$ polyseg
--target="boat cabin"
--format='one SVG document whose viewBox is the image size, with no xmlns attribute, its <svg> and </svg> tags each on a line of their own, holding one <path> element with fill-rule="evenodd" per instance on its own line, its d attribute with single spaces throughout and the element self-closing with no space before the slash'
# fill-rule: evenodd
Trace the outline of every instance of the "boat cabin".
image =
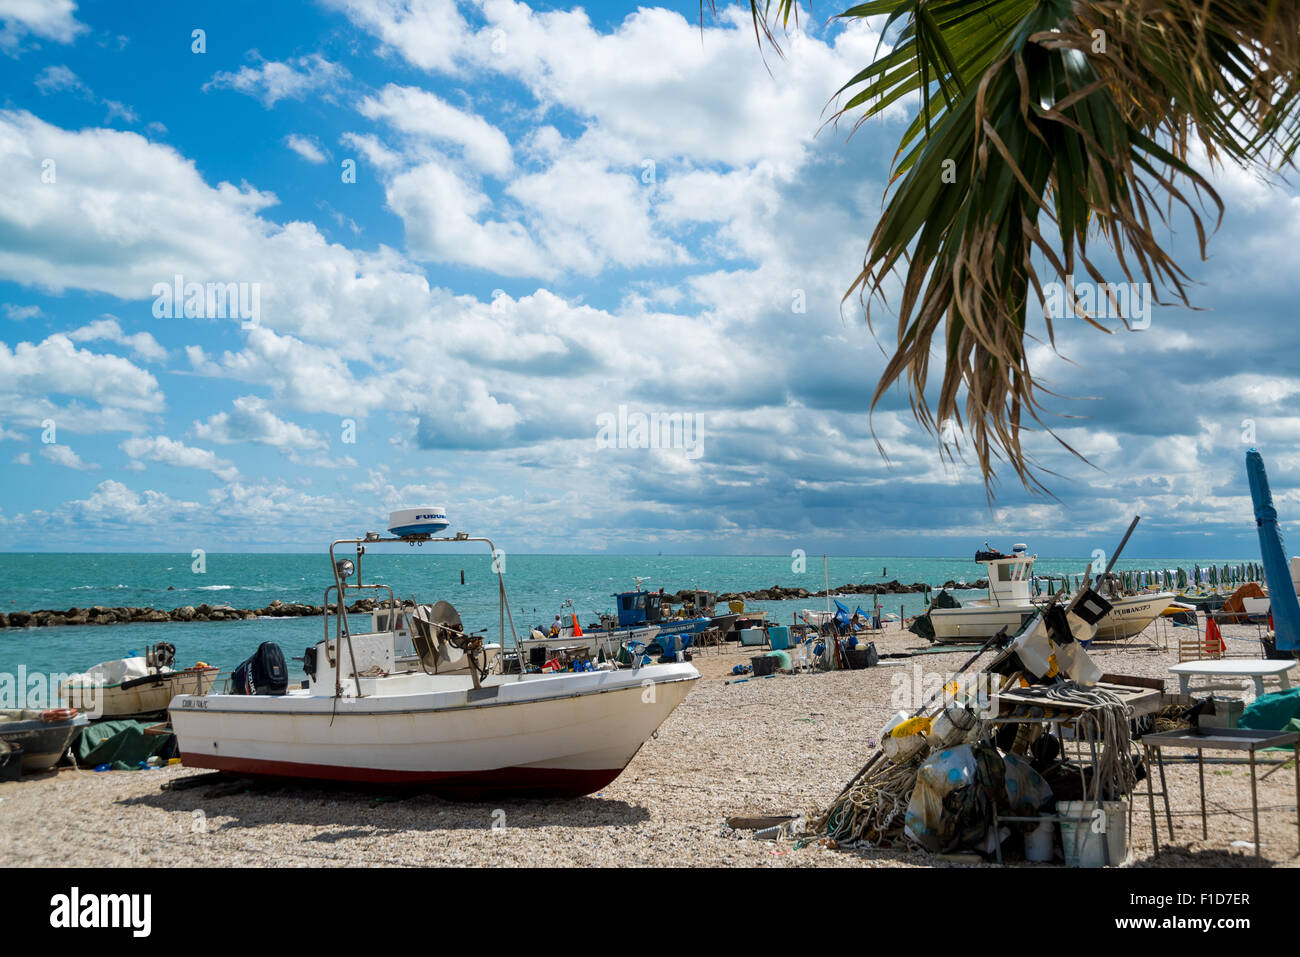
<svg viewBox="0 0 1300 957">
<path fill-rule="evenodd" d="M 712 616 L 715 612 L 717 597 L 716 593 L 699 589 L 694 589 L 689 600 L 693 614 L 697 616 Z"/>
<path fill-rule="evenodd" d="M 616 599 L 617 621 L 619 627 L 630 627 L 652 623 L 658 623 L 662 618 L 664 597 L 661 593 L 638 590 L 630 592 L 618 593 L 612 596 Z"/>
<path fill-rule="evenodd" d="M 986 565 L 987 573 L 989 602 L 994 605 L 1008 605 L 1023 606 L 1029 603 L 1035 556 L 1027 555 L 1027 545 L 1015 544 L 1010 555 L 992 549 L 976 551 L 975 561 Z"/>
</svg>

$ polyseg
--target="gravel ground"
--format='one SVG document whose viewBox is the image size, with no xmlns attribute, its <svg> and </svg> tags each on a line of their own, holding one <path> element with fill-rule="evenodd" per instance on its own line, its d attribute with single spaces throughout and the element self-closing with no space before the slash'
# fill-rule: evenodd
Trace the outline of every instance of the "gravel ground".
<svg viewBox="0 0 1300 957">
<path fill-rule="evenodd" d="M 965 652 L 923 655 L 867 670 L 736 680 L 730 670 L 750 656 L 732 647 L 729 651 L 703 651 L 694 658 L 703 679 L 618 779 L 598 795 L 570 801 L 452 803 L 410 792 L 272 782 L 233 792 L 216 784 L 165 792 L 159 785 L 205 772 L 176 767 L 150 771 L 101 773 L 67 769 L 0 785 L 0 865 L 326 866 L 330 865 L 929 866 L 943 863 L 920 851 L 849 851 L 762 841 L 724 825 L 731 814 L 812 812 L 826 805 L 872 753 L 877 732 L 899 705 L 898 694 L 946 677 L 969 657 Z M 1161 829 L 1162 855 L 1153 860 L 1145 790 L 1140 787 L 1133 815 L 1134 866 L 1257 866 L 1252 840 L 1249 771 L 1241 765 L 1208 766 L 1209 836 L 1202 840 L 1195 764 L 1168 766 L 1175 839 Z M 1287 766 L 1259 782 L 1262 865 L 1293 866 L 1297 849 L 1294 774 Z M 1158 624 L 1123 646 L 1094 646 L 1094 658 L 1107 671 L 1164 678 L 1177 657 L 1175 632 Z M 875 639 L 881 653 L 900 652 L 924 643 L 897 629 Z M 1234 653 L 1249 653 L 1256 628 L 1225 628 Z M 1249 698 L 1248 682 L 1238 682 L 1230 693 Z"/>
</svg>

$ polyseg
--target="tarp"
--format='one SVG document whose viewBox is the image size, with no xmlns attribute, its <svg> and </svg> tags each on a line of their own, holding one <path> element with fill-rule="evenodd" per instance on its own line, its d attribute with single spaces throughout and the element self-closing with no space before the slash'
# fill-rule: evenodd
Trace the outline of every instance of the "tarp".
<svg viewBox="0 0 1300 957">
<path fill-rule="evenodd" d="M 837 600 L 835 602 L 837 609 L 833 619 L 837 626 L 842 630 L 847 629 L 851 620 L 851 614 L 846 606 Z"/>
<path fill-rule="evenodd" d="M 143 730 L 156 723 L 130 720 L 113 720 L 95 723 L 84 728 L 72 747 L 79 766 L 96 767 L 102 764 L 110 764 L 113 770 L 133 770 L 153 755 L 164 759 L 175 754 L 174 735 L 145 735 Z"/>
<path fill-rule="evenodd" d="M 1262 598 L 1267 596 L 1262 588 L 1257 582 L 1249 582 L 1239 587 L 1225 602 L 1220 612 L 1232 616 L 1232 621 L 1246 621 L 1246 612 L 1244 602 L 1244 598 Z"/>
<path fill-rule="evenodd" d="M 1244 708 L 1237 727 L 1258 730 L 1286 730 L 1293 719 L 1300 718 L 1300 686 L 1260 696 Z"/>
<path fill-rule="evenodd" d="M 936 595 L 931 603 L 931 607 L 944 609 L 951 608 L 958 608 L 962 607 L 960 602 L 949 592 L 945 588 Z"/>
<path fill-rule="evenodd" d="M 929 613 L 927 613 L 917 616 L 909 627 L 908 631 L 932 642 L 935 639 L 936 635 Z"/>
<path fill-rule="evenodd" d="M 936 633 L 928 611 L 915 619 L 908 630 L 912 633 L 931 641 L 935 641 Z M 958 608 L 962 607 L 959 601 L 945 589 L 936 594 L 931 603 L 931 608 Z"/>
<path fill-rule="evenodd" d="M 114 686 L 133 679 L 146 676 L 149 672 L 146 660 L 143 656 L 133 656 L 113 661 L 103 662 L 94 666 L 83 673 L 70 675 L 67 680 L 68 685 L 90 687 L 99 682 L 106 686 Z"/>
</svg>

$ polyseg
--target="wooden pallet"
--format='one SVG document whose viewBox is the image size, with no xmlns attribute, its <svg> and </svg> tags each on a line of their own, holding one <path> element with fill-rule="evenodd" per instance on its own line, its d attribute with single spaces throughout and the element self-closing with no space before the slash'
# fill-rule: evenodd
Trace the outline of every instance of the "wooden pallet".
<svg viewBox="0 0 1300 957">
<path fill-rule="evenodd" d="M 1178 633 L 1178 650 L 1179 662 L 1207 660 L 1217 660 L 1225 657 L 1226 645 L 1225 639 L 1216 653 L 1206 648 L 1206 638 L 1204 632 L 1198 627 L 1195 632 L 1188 634 L 1186 629 L 1175 629 Z"/>
</svg>

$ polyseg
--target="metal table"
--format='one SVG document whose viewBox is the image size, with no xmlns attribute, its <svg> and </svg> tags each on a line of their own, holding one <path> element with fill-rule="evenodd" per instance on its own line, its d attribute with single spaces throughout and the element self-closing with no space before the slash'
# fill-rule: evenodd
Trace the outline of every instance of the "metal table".
<svg viewBox="0 0 1300 957">
<path fill-rule="evenodd" d="M 1256 752 L 1265 748 L 1290 745 L 1294 753 L 1295 791 L 1297 798 L 1297 855 L 1300 856 L 1300 733 L 1279 731 L 1240 729 L 1203 729 L 1196 728 L 1149 734 L 1141 738 L 1147 761 L 1147 777 L 1154 855 L 1159 854 L 1153 784 L 1150 757 L 1154 749 L 1161 782 L 1167 823 L 1172 841 L 1173 830 L 1162 756 L 1163 748 L 1195 749 L 1197 754 L 1203 838 L 1208 837 L 1206 809 L 1203 754 L 1205 750 L 1225 750 L 1248 751 L 1250 760 L 1252 809 L 1256 857 L 1260 855 Z"/>
</svg>

